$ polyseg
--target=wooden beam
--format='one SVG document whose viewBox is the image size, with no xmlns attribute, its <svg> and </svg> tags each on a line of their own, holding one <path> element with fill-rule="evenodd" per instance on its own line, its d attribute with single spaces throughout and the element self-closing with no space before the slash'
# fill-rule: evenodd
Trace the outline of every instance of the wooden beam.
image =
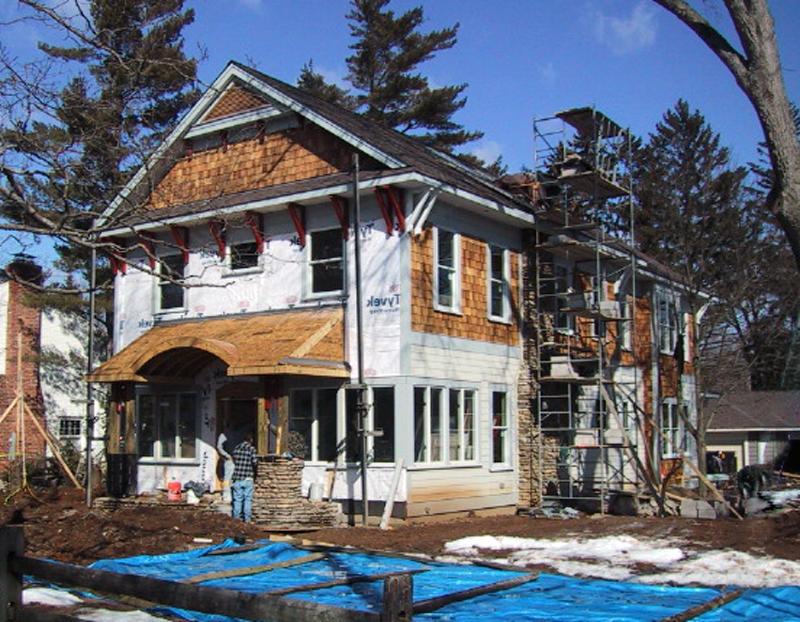
<svg viewBox="0 0 800 622">
<path fill-rule="evenodd" d="M 302 358 L 329 334 L 332 329 L 342 321 L 342 316 L 335 315 L 330 318 L 319 328 L 313 333 L 299 346 L 286 357 L 288 358 Z"/>
<path fill-rule="evenodd" d="M 382 622 L 406 622 L 411 620 L 413 616 L 413 577 L 409 574 L 402 574 L 388 577 L 384 582 L 382 615 L 381 618 Z"/>
<path fill-rule="evenodd" d="M 257 252 L 259 255 L 263 253 L 265 248 L 264 223 L 264 218 L 262 213 L 257 213 L 250 211 L 246 211 L 244 217 L 245 222 L 250 228 L 257 247 Z"/>
<path fill-rule="evenodd" d="M 281 620 L 287 622 L 381 622 L 381 616 L 376 613 L 351 610 L 294 599 L 290 600 L 263 594 L 254 594 L 219 588 L 201 586 L 137 575 L 109 572 L 34 558 L 12 556 L 7 566 L 18 576 L 28 574 L 57 584 L 98 590 L 112 594 L 122 594 L 173 607 L 249 620 Z"/>
<path fill-rule="evenodd" d="M 342 236 L 344 240 L 348 240 L 349 236 L 349 212 L 347 200 L 342 197 L 331 195 L 330 200 L 335 213 L 342 229 Z"/>
<path fill-rule="evenodd" d="M 205 573 L 182 579 L 182 583 L 194 584 L 212 580 L 245 576 L 264 573 L 277 569 L 291 567 L 317 561 L 326 557 L 326 555 L 321 553 L 314 553 L 289 560 L 263 565 L 225 570 Z"/>
<path fill-rule="evenodd" d="M 724 504 L 739 520 L 743 520 L 743 516 L 721 495 L 714 484 L 710 482 L 695 464 L 688 458 L 683 455 L 681 457 L 685 464 L 687 464 L 698 477 L 706 486 L 715 498 Z"/>
<path fill-rule="evenodd" d="M 10 561 L 18 556 L 24 555 L 24 530 L 22 526 L 7 526 L 0 529 L 0 622 L 9 622 L 13 620 L 23 620 L 23 616 L 18 615 L 19 609 L 22 605 L 22 573 L 12 573 L 9 567 Z"/>
<path fill-rule="evenodd" d="M 211 219 L 208 223 L 209 232 L 217 244 L 218 254 L 221 260 L 224 260 L 226 255 L 226 243 L 224 227 L 224 223 L 217 219 Z"/>
<path fill-rule="evenodd" d="M 406 232 L 406 223 L 405 214 L 402 202 L 402 191 L 393 186 L 389 186 L 384 189 L 389 203 L 393 210 L 397 222 L 397 226 L 400 233 Z"/>
<path fill-rule="evenodd" d="M 745 591 L 740 589 L 725 593 L 717 597 L 700 605 L 688 609 L 678 614 L 661 619 L 659 622 L 685 622 L 699 616 L 704 613 L 720 607 L 738 598 Z"/>
<path fill-rule="evenodd" d="M 188 228 L 180 226 L 172 225 L 170 229 L 171 234 L 175 242 L 177 247 L 181 250 L 184 266 L 188 265 L 189 259 L 189 232 Z"/>
<path fill-rule="evenodd" d="M 305 207 L 295 203 L 290 203 L 287 205 L 290 217 L 293 223 L 299 240 L 299 245 L 305 248 L 306 240 Z"/>
<path fill-rule="evenodd" d="M 124 406 L 125 419 L 124 432 L 124 443 L 125 453 L 130 454 L 134 454 L 138 453 L 136 429 L 136 422 L 135 395 L 133 383 L 128 383 L 126 390 L 126 398 Z"/>
<path fill-rule="evenodd" d="M 386 226 L 386 232 L 387 236 L 391 236 L 394 228 L 394 223 L 387 200 L 384 195 L 385 190 L 379 186 L 374 189 L 374 194 Z"/>
<path fill-rule="evenodd" d="M 275 596 L 310 591 L 332 587 L 384 580 L 396 576 L 417 574 L 429 571 L 426 567 L 425 569 L 406 570 L 368 575 L 357 575 L 323 582 L 304 585 L 300 585 L 276 590 L 271 590 L 269 594 Z"/>
<path fill-rule="evenodd" d="M 539 573 L 532 573 L 511 579 L 448 594 L 438 597 L 428 599 L 414 603 L 413 610 L 415 614 L 429 613 L 452 603 L 503 590 L 509 589 L 538 579 Z"/>
</svg>

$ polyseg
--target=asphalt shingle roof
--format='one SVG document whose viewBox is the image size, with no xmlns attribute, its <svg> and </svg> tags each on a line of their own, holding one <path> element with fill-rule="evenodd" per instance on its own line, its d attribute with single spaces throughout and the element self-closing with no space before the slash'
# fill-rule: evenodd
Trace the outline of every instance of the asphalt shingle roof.
<svg viewBox="0 0 800 622">
<path fill-rule="evenodd" d="M 719 398 L 706 399 L 705 408 L 716 411 L 709 430 L 727 430 L 786 429 L 800 429 L 800 391 L 744 391 L 727 394 Z"/>
</svg>

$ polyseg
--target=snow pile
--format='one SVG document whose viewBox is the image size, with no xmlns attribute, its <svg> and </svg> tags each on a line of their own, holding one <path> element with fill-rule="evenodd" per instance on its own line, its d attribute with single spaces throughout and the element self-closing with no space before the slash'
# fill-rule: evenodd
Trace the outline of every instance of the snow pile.
<svg viewBox="0 0 800 622">
<path fill-rule="evenodd" d="M 759 492 L 761 496 L 769 500 L 774 506 L 782 506 L 793 500 L 800 498 L 800 489 L 786 489 L 782 490 L 764 491 Z"/>
<path fill-rule="evenodd" d="M 23 590 L 22 599 L 24 605 L 66 606 L 70 606 L 82 602 L 81 598 L 63 590 L 44 587 L 31 587 Z"/>
<path fill-rule="evenodd" d="M 725 550 L 702 553 L 691 559 L 668 568 L 666 572 L 637 578 L 639 582 L 648 583 L 699 584 L 711 586 L 733 585 L 752 588 L 800 585 L 800 563 L 788 560 L 763 556 L 757 557 L 738 551 Z"/>
<path fill-rule="evenodd" d="M 627 535 L 602 537 L 594 539 L 554 539 L 550 540 L 486 535 L 464 538 L 446 543 L 445 549 L 449 557 L 457 556 L 463 559 L 485 558 L 486 551 L 503 551 L 508 557 L 497 557 L 491 560 L 519 566 L 545 565 L 564 575 L 602 578 L 614 580 L 630 580 L 645 583 L 664 583 L 714 586 L 735 585 L 745 587 L 773 587 L 787 585 L 800 585 L 800 563 L 766 556 L 757 557 L 737 551 L 717 551 L 698 553 L 684 550 L 675 546 L 675 542 L 657 539 L 638 539 Z M 637 565 L 655 566 L 657 571 L 642 575 Z"/>
</svg>

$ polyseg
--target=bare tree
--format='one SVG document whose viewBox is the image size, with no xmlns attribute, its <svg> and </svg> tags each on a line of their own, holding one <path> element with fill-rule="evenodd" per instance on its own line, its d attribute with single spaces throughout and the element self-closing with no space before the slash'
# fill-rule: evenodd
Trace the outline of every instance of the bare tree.
<svg viewBox="0 0 800 622">
<path fill-rule="evenodd" d="M 690 28 L 723 63 L 734 77 L 738 85 L 753 105 L 763 130 L 774 176 L 774 184 L 767 196 L 765 206 L 775 217 L 786 234 L 798 269 L 800 272 L 800 145 L 795 135 L 792 109 L 786 93 L 772 16 L 766 0 L 723 0 L 736 31 L 743 51 L 738 50 L 699 13 L 684 0 L 653 0 L 669 11 Z"/>
</svg>

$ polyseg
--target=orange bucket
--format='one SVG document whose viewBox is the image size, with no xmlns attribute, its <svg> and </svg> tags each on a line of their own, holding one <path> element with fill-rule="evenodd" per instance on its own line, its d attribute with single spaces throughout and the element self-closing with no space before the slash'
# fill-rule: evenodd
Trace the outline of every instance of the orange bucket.
<svg viewBox="0 0 800 622">
<path fill-rule="evenodd" d="M 180 482 L 172 480 L 174 481 L 169 482 L 167 487 L 168 491 L 168 501 L 181 501 L 181 492 L 182 486 Z"/>
</svg>

